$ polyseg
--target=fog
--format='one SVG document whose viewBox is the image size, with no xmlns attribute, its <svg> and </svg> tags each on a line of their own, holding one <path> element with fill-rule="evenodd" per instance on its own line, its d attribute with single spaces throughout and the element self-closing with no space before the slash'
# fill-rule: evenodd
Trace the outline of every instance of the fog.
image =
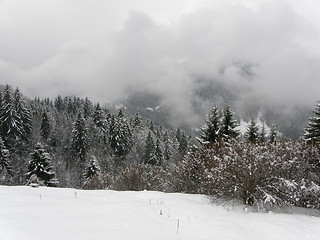
<svg viewBox="0 0 320 240">
<path fill-rule="evenodd" d="M 302 1 L 266 0 L 254 1 L 244 0 L 235 1 L 141 0 L 136 1 L 122 0 L 95 1 L 75 0 L 1 0 L 0 8 L 0 83 L 9 83 L 14 87 L 19 86 L 26 96 L 54 97 L 58 94 L 84 96 L 103 103 L 125 97 L 130 93 L 139 90 L 146 90 L 160 95 L 162 104 L 172 109 L 172 119 L 183 119 L 189 123 L 199 122 L 199 118 L 194 112 L 192 104 L 197 97 L 193 91 L 197 86 L 199 79 L 223 84 L 237 98 L 234 103 L 236 110 L 241 111 L 247 106 L 271 105 L 288 112 L 295 106 L 312 108 L 319 99 L 320 85 L 320 14 L 320 4 L 317 0 Z"/>
</svg>

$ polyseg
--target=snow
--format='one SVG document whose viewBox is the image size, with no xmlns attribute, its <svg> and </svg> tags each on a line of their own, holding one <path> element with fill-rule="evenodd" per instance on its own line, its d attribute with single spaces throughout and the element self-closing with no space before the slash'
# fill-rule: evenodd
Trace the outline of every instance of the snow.
<svg viewBox="0 0 320 240">
<path fill-rule="evenodd" d="M 244 211 L 239 208 L 228 210 L 221 206 L 213 204 L 204 195 L 190 195 L 186 194 L 153 192 L 146 191 L 138 192 L 122 192 L 107 190 L 86 191 L 73 189 L 17 187 L 0 186 L 0 240 L 49 240 L 54 239 L 65 240 L 98 240 L 102 239 L 123 240 L 133 239 L 138 240 L 166 240 L 177 239 L 192 240 L 221 239 L 225 240 L 232 239 L 242 240 L 259 239 L 273 240 L 320 239 L 320 218 L 316 217 L 295 214 L 255 213 Z"/>
</svg>

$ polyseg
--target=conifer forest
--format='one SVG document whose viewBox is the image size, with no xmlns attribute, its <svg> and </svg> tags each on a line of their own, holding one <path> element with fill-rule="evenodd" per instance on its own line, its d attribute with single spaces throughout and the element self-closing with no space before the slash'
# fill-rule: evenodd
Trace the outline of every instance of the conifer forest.
<svg viewBox="0 0 320 240">
<path fill-rule="evenodd" d="M 221 107 L 213 106 L 199 131 L 190 131 L 174 128 L 156 123 L 138 113 L 127 114 L 125 107 L 109 109 L 104 105 L 86 98 L 57 96 L 53 99 L 27 99 L 19 89 L 7 85 L 2 88 L 0 96 L 0 184 L 9 185 L 20 185 L 43 186 L 86 189 L 143 190 L 153 190 L 169 192 L 197 193 L 224 199 L 237 199 L 247 205 L 254 205 L 266 208 L 273 205 L 286 205 L 320 209 L 320 103 L 316 105 L 302 136 L 298 139 L 290 139 L 280 134 L 275 125 L 267 127 L 265 123 L 260 127 L 256 116 L 252 116 L 244 134 L 240 132 L 239 125 L 231 106 L 226 103 Z"/>
</svg>

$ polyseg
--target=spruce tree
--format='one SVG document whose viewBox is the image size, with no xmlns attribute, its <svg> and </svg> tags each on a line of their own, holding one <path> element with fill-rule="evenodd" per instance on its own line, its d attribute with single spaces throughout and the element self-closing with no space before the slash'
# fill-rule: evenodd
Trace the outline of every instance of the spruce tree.
<svg viewBox="0 0 320 240">
<path fill-rule="evenodd" d="M 27 180 L 31 180 L 32 176 L 36 176 L 40 181 L 43 181 L 46 186 L 50 186 L 53 185 L 52 179 L 55 177 L 55 172 L 54 174 L 53 168 L 50 163 L 51 159 L 50 155 L 45 150 L 41 143 L 38 143 L 35 148 L 35 149 L 30 155 L 31 159 L 28 166 L 28 171 L 26 175 Z"/>
<path fill-rule="evenodd" d="M 103 116 L 103 112 L 101 108 L 99 103 L 97 103 L 94 110 L 93 115 L 93 121 L 96 127 L 98 127 L 100 130 L 105 131 L 106 129 L 106 125 L 105 120 Z"/>
<path fill-rule="evenodd" d="M 186 133 L 182 131 L 181 132 L 180 139 L 178 147 L 178 151 L 181 156 L 183 156 L 187 153 L 188 147 L 188 137 Z"/>
<path fill-rule="evenodd" d="M 87 119 L 91 116 L 93 109 L 93 107 L 91 101 L 86 97 L 84 101 L 83 108 L 83 114 L 85 119 Z"/>
<path fill-rule="evenodd" d="M 22 94 L 18 88 L 16 88 L 13 98 L 13 102 L 15 109 L 16 112 L 20 120 L 20 124 L 22 127 L 20 133 L 22 139 L 29 141 L 31 136 L 32 128 L 32 122 L 30 110 L 27 108 L 26 103 L 23 98 Z"/>
<path fill-rule="evenodd" d="M 9 152 L 10 151 L 6 148 L 2 139 L 0 135 L 0 173 L 5 171 L 9 174 L 11 175 L 12 174 L 12 170 L 11 165 L 9 158 L 10 157 Z"/>
<path fill-rule="evenodd" d="M 320 101 L 319 101 L 314 111 L 313 110 L 314 116 L 309 119 L 309 122 L 306 128 L 305 129 L 304 138 L 308 141 L 315 142 L 319 142 L 320 138 Z"/>
<path fill-rule="evenodd" d="M 160 141 L 158 137 L 157 139 L 155 149 L 156 165 L 161 165 L 163 162 L 163 153 L 160 145 Z"/>
<path fill-rule="evenodd" d="M 272 124 L 269 136 L 269 142 L 271 143 L 275 143 L 276 141 L 276 140 L 278 133 L 276 129 L 276 125 L 274 124 Z"/>
<path fill-rule="evenodd" d="M 267 134 L 265 124 L 265 123 L 264 121 L 259 135 L 259 139 L 260 143 L 262 143 L 266 142 L 267 138 Z"/>
<path fill-rule="evenodd" d="M 245 136 L 246 140 L 253 143 L 257 143 L 259 139 L 259 128 L 257 124 L 257 120 L 256 118 L 252 116 L 249 124 L 246 131 Z"/>
<path fill-rule="evenodd" d="M 153 165 L 157 165 L 157 160 L 155 152 L 155 146 L 154 139 L 153 139 L 151 131 L 150 130 L 146 139 L 145 146 L 144 159 L 144 163 Z"/>
<path fill-rule="evenodd" d="M 206 120 L 206 124 L 202 127 L 202 133 L 199 140 L 202 144 L 211 143 L 215 143 L 217 140 L 221 135 L 221 114 L 218 108 L 216 106 L 212 108 L 211 112 L 208 116 Z"/>
<path fill-rule="evenodd" d="M 120 109 L 117 117 L 113 116 L 112 116 L 110 125 L 109 130 L 109 140 L 110 146 L 116 156 L 120 157 L 124 157 L 125 156 L 129 153 L 131 149 L 133 144 L 132 139 L 132 135 L 130 127 L 122 111 Z"/>
<path fill-rule="evenodd" d="M 40 132 L 43 139 L 47 140 L 49 137 L 51 130 L 51 126 L 48 115 L 46 111 L 44 111 L 42 115 L 41 123 L 41 127 Z"/>
<path fill-rule="evenodd" d="M 235 114 L 232 110 L 229 104 L 227 104 L 223 112 L 222 125 L 222 136 L 227 139 L 230 138 L 236 138 L 238 137 L 240 133 L 236 128 L 238 126 L 237 122 L 235 118 Z"/>
<path fill-rule="evenodd" d="M 88 146 L 87 131 L 84 118 L 83 118 L 81 113 L 79 113 L 77 118 L 75 122 L 74 122 L 71 139 L 71 147 L 73 155 L 77 160 L 79 164 L 80 170 L 81 173 L 83 170 Z M 81 178 L 80 181 L 81 183 Z"/>
<path fill-rule="evenodd" d="M 2 113 L 0 117 L 1 131 L 2 137 L 4 141 L 7 146 L 13 146 L 15 143 L 16 139 L 21 137 L 23 130 L 22 122 L 20 117 L 17 113 L 14 104 L 11 92 L 9 85 L 6 85 L 5 89 L 4 90 L 3 100 Z"/>
<path fill-rule="evenodd" d="M 170 139 L 167 130 L 164 135 L 164 159 L 167 163 L 171 158 L 173 153 L 172 152 L 172 148 L 170 143 Z"/>
</svg>

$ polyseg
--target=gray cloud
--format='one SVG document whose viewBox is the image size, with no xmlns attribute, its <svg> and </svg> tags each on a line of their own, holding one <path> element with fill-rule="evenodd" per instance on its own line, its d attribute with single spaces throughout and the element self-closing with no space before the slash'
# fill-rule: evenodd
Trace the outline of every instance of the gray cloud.
<svg viewBox="0 0 320 240">
<path fill-rule="evenodd" d="M 87 96 L 102 102 L 125 96 L 128 92 L 143 89 L 162 95 L 162 103 L 171 109 L 173 121 L 183 119 L 191 124 L 199 120 L 192 107 L 194 101 L 198 100 L 193 91 L 200 79 L 223 84 L 232 94 L 236 95 L 236 107 L 240 110 L 253 103 L 257 105 L 267 102 L 272 105 L 285 106 L 313 106 L 320 90 L 320 50 L 318 46 L 320 38 L 320 32 L 315 16 L 316 9 L 311 9 L 307 2 L 304 9 L 299 1 L 239 1 L 239 4 L 230 4 L 223 1 L 208 5 L 208 1 L 200 1 L 203 7 L 187 8 L 197 4 L 193 1 L 179 1 L 171 7 L 169 1 L 157 2 L 156 7 L 148 1 L 139 0 L 135 5 L 129 1 L 99 1 L 89 2 L 81 1 L 28 1 L 0 1 L 0 8 L 0 51 L 0 80 L 20 87 L 26 95 L 45 97 L 59 94 Z M 312 2 L 315 7 L 319 7 L 316 2 Z M 167 8 L 169 14 L 163 14 Z M 188 10 L 183 10 L 180 5 Z"/>
</svg>

